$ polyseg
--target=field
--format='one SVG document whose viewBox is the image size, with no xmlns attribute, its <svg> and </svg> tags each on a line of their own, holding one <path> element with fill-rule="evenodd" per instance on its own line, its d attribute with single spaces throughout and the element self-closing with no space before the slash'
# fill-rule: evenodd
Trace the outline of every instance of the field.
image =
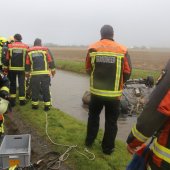
<svg viewBox="0 0 170 170">
<path fill-rule="evenodd" d="M 131 57 L 132 64 L 133 68 L 137 68 L 147 70 L 160 70 L 163 68 L 170 57 L 170 49 L 130 49 L 128 50 Z M 70 47 L 52 47 L 50 48 L 54 55 L 56 59 L 63 60 L 64 60 L 83 61 L 84 63 L 86 56 L 87 50 L 86 48 Z"/>
<path fill-rule="evenodd" d="M 55 159 L 59 157 L 59 155 L 65 152 L 67 150 L 65 148 L 52 145 L 46 135 L 46 114 L 42 110 L 43 104 L 40 105 L 40 109 L 35 111 L 30 111 L 31 104 L 30 102 L 25 106 L 21 107 L 17 106 L 14 108 L 14 112 L 8 115 L 9 118 L 7 118 L 5 123 L 7 128 L 8 134 L 18 134 L 27 133 L 31 134 L 32 138 L 32 162 L 36 162 L 42 158 L 47 161 L 41 166 L 47 166 L 49 161 L 51 157 L 44 153 L 50 153 L 56 151 Z M 111 156 L 106 156 L 101 153 L 100 143 L 101 144 L 102 133 L 100 130 L 99 137 L 91 150 L 95 153 L 96 157 L 95 161 L 90 161 L 78 154 L 77 150 L 73 150 L 70 154 L 69 159 L 62 163 L 61 169 L 66 170 L 84 170 L 88 169 L 119 170 L 124 170 L 131 157 L 127 152 L 124 143 L 120 141 L 116 141 L 116 146 L 115 153 Z M 70 144 L 75 143 L 74 138 L 80 147 L 81 145 L 82 147 L 80 151 L 83 151 L 84 141 L 84 135 L 86 132 L 86 125 L 78 121 L 59 110 L 54 108 L 48 112 L 49 114 L 48 120 L 49 124 L 49 133 L 52 138 L 55 142 L 62 143 Z M 128 49 L 131 57 L 133 68 L 137 68 L 139 69 L 134 69 L 137 75 L 137 76 L 142 74 L 146 71 L 146 74 L 153 72 L 159 72 L 164 66 L 170 57 L 170 50 L 147 49 L 143 50 L 139 49 Z M 69 67 L 71 71 L 85 72 L 84 68 L 84 64 L 87 50 L 84 48 L 53 47 L 54 48 L 50 48 L 55 58 L 59 64 Z M 48 168 L 43 168 L 44 170 Z"/>
</svg>

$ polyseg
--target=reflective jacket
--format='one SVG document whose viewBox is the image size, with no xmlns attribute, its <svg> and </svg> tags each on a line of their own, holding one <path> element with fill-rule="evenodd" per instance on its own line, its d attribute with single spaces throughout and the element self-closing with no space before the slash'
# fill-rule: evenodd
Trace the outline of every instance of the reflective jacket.
<svg viewBox="0 0 170 170">
<path fill-rule="evenodd" d="M 4 65 L 6 65 L 4 66 L 9 68 L 9 70 L 24 71 L 25 69 L 25 61 L 27 53 L 28 47 L 27 45 L 21 42 L 15 42 L 13 43 L 8 45 L 8 51 L 6 56 L 6 60 L 4 64 Z"/>
<path fill-rule="evenodd" d="M 128 137 L 127 142 L 131 147 L 136 147 L 140 146 L 157 131 L 159 132 L 153 144 L 152 151 L 153 151 L 152 162 L 158 166 L 159 167 L 170 169 L 170 59 L 160 78 L 157 84 L 155 89 L 152 93 L 149 100 L 140 116 L 139 116 L 137 120 L 137 124 L 133 127 L 131 132 Z"/>
<path fill-rule="evenodd" d="M 28 52 L 28 54 L 26 58 L 26 72 L 31 72 L 31 75 L 50 74 L 50 70 L 54 70 L 55 68 L 55 66 L 52 55 L 49 50 L 48 48 L 40 46 L 35 46 L 31 48 L 30 48 Z"/>
<path fill-rule="evenodd" d="M 90 88 L 91 93 L 95 95 L 106 97 L 120 97 L 122 94 L 122 87 L 124 82 L 130 77 L 131 71 L 130 57 L 128 56 L 127 58 L 127 51 L 126 47 L 123 46 L 112 40 L 106 39 L 102 39 L 89 47 L 88 56 L 87 54 L 86 63 L 86 70 L 87 70 L 91 69 Z"/>
</svg>

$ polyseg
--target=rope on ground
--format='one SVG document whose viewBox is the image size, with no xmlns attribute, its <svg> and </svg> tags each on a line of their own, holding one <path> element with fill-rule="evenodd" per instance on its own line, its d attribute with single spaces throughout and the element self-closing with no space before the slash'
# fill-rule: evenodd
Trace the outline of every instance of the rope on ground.
<svg viewBox="0 0 170 170">
<path fill-rule="evenodd" d="M 59 146 L 68 147 L 66 151 L 58 158 L 58 161 L 55 160 L 55 162 L 52 162 L 48 164 L 48 166 L 49 170 L 51 165 L 52 166 L 56 166 L 56 163 L 59 165 L 56 167 L 55 168 L 55 169 L 58 169 L 61 167 L 61 163 L 65 161 L 66 161 L 70 154 L 68 153 L 72 150 L 76 150 L 75 151 L 89 160 L 94 160 L 95 158 L 95 154 L 91 152 L 86 148 L 84 148 L 84 152 L 86 152 L 91 155 L 91 157 L 87 156 L 87 155 L 79 151 L 80 150 L 77 150 L 81 148 L 76 145 L 71 145 L 61 144 L 54 142 L 51 138 L 48 133 L 48 114 L 49 113 L 45 112 L 46 116 L 46 126 L 45 128 L 46 134 L 48 138 L 51 142 L 53 144 Z M 53 169 L 51 166 L 51 169 L 55 170 L 54 169 L 54 167 Z"/>
</svg>

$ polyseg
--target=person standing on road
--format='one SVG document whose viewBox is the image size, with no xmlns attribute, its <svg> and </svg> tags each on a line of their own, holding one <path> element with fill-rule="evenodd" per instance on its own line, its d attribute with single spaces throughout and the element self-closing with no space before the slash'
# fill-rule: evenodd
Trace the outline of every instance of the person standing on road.
<svg viewBox="0 0 170 170">
<path fill-rule="evenodd" d="M 156 134 L 156 138 L 153 143 L 152 152 L 150 155 L 149 160 L 149 164 L 152 170 L 169 170 L 170 168 L 170 59 L 166 67 L 162 72 L 162 74 L 159 79 L 154 90 L 151 94 L 149 101 L 145 105 L 144 109 L 138 118 L 136 124 L 132 129 L 127 139 L 127 150 L 132 154 L 133 154 L 152 136 L 157 132 Z"/>
<path fill-rule="evenodd" d="M 112 26 L 108 25 L 104 25 L 100 30 L 101 36 L 101 40 L 93 44 L 89 47 L 86 59 L 86 70 L 90 75 L 90 84 L 91 100 L 89 106 L 89 112 L 87 128 L 87 135 L 85 141 L 85 145 L 89 147 L 93 144 L 98 132 L 99 128 L 99 122 L 101 110 L 103 109 L 103 106 L 105 106 L 105 130 L 102 142 L 102 147 L 103 153 L 108 154 L 112 153 L 115 147 L 115 140 L 117 132 L 117 122 L 119 111 L 120 98 L 122 94 L 122 89 L 123 85 L 129 78 L 131 74 L 131 65 L 130 56 L 128 55 L 127 48 L 119 44 L 113 40 L 114 32 Z"/>
<path fill-rule="evenodd" d="M 12 108 L 16 103 L 16 81 L 18 75 L 19 93 L 19 99 L 20 105 L 24 105 L 26 104 L 25 85 L 25 61 L 27 53 L 28 47 L 29 46 L 21 42 L 22 40 L 22 36 L 19 34 L 15 34 L 14 37 L 14 42 L 8 45 L 8 51 L 6 56 L 6 60 L 4 64 L 4 71 L 7 72 L 8 72 L 8 76 L 10 81 L 10 100 Z"/>
<path fill-rule="evenodd" d="M 51 102 L 50 89 L 49 91 L 50 81 L 50 75 L 51 73 L 53 77 L 55 74 L 55 66 L 53 58 L 51 53 L 47 47 L 43 47 L 42 44 L 41 39 L 36 38 L 34 42 L 34 46 L 30 48 L 26 59 L 26 75 L 27 77 L 31 76 L 30 85 L 31 83 L 32 99 L 32 109 L 38 109 L 39 100 L 40 88 L 42 91 L 40 92 L 42 92 L 44 103 L 44 110 L 46 111 L 50 110 Z"/>
</svg>

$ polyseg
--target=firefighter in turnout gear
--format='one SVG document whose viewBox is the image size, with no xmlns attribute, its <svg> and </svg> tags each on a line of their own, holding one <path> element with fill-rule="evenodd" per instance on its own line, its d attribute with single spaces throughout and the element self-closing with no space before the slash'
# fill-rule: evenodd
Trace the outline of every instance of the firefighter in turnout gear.
<svg viewBox="0 0 170 170">
<path fill-rule="evenodd" d="M 169 170 L 170 168 L 170 60 L 169 60 L 159 79 L 153 92 L 151 93 L 149 101 L 145 105 L 144 109 L 138 118 L 137 121 L 136 125 L 132 128 L 131 132 L 128 137 L 127 142 L 128 146 L 127 147 L 128 151 L 133 154 L 137 149 L 138 148 L 150 138 L 157 130 L 156 138 L 153 143 L 153 146 L 151 147 L 152 153 L 149 160 L 149 164 L 152 170 Z"/>
<path fill-rule="evenodd" d="M 8 110 L 8 106 L 9 102 L 7 101 L 9 98 L 9 89 L 10 83 L 6 75 L 3 74 L 1 70 L 0 72 L 0 137 L 2 136 L 4 132 L 4 128 L 3 125 L 4 119 L 3 114 Z"/>
<path fill-rule="evenodd" d="M 104 25 L 101 29 L 100 34 L 101 32 L 101 40 L 93 44 L 89 48 L 88 53 L 86 59 L 86 71 L 91 75 L 90 80 L 90 84 L 91 100 L 89 106 L 89 114 L 87 128 L 87 134 L 85 142 L 85 146 L 91 146 L 96 138 L 99 128 L 99 117 L 102 110 L 103 106 L 105 106 L 105 130 L 102 143 L 102 147 L 103 153 L 107 154 L 111 154 L 113 152 L 115 145 L 115 140 L 117 132 L 117 122 L 119 111 L 120 98 L 122 94 L 122 88 L 125 81 L 129 79 L 131 72 L 131 67 L 130 56 L 128 55 L 127 48 L 119 44 L 113 40 L 113 34 L 114 34 L 112 26 L 108 25 Z"/>
<path fill-rule="evenodd" d="M 50 89 L 49 91 L 50 81 L 50 75 L 51 73 L 53 77 L 55 74 L 55 66 L 53 58 L 51 53 L 47 47 L 43 47 L 40 39 L 36 38 L 34 42 L 34 46 L 31 48 L 29 50 L 26 60 L 26 72 L 27 78 L 30 74 L 31 78 L 31 82 L 30 80 L 32 95 L 32 109 L 38 109 L 40 88 L 42 91 L 42 92 L 44 103 L 44 110 L 46 111 L 50 110 L 51 102 Z"/>
<path fill-rule="evenodd" d="M 14 37 L 12 36 L 10 36 L 7 41 L 8 42 L 4 43 L 2 50 L 2 68 L 3 72 L 7 75 L 8 73 L 8 69 L 6 69 L 6 66 L 5 68 L 4 63 L 6 63 L 6 57 L 8 50 L 8 45 L 13 43 L 14 41 Z"/>
<path fill-rule="evenodd" d="M 10 70 L 8 71 L 8 75 L 10 82 L 10 88 L 11 106 L 15 106 L 16 98 L 16 81 L 18 75 L 19 93 L 19 97 L 20 105 L 25 105 L 26 101 L 25 90 L 25 61 L 27 53 L 28 47 L 29 46 L 21 42 L 22 38 L 23 37 L 19 34 L 15 34 L 14 37 L 14 42 L 8 45 L 8 51 L 6 56 L 6 60 L 4 64 L 5 65 L 4 70 Z"/>
<path fill-rule="evenodd" d="M 3 65 L 3 61 L 4 59 L 3 60 L 4 53 L 3 49 L 6 43 L 7 43 L 7 39 L 3 37 L 0 37 L 0 70 L 2 70 Z"/>
</svg>

